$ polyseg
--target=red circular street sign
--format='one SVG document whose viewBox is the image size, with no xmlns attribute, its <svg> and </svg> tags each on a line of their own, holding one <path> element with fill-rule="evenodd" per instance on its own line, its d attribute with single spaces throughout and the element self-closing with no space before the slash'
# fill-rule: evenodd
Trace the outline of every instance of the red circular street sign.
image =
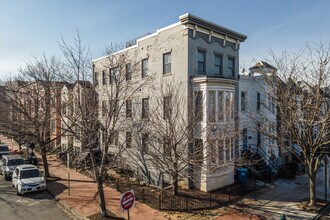
<svg viewBox="0 0 330 220">
<path fill-rule="evenodd" d="M 134 193 L 133 191 L 128 191 L 123 194 L 121 194 L 120 201 L 121 208 L 124 210 L 129 210 L 133 205 L 135 200 Z"/>
</svg>

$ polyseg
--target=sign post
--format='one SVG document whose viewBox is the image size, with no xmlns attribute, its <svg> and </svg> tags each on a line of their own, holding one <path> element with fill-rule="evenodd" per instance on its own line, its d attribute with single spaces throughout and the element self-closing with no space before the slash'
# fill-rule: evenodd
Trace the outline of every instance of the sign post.
<svg viewBox="0 0 330 220">
<path fill-rule="evenodd" d="M 127 211 L 128 220 L 130 220 L 129 209 L 133 207 L 135 200 L 134 192 L 135 191 L 131 190 L 129 191 L 128 191 L 120 195 L 120 205 L 123 211 Z"/>
</svg>

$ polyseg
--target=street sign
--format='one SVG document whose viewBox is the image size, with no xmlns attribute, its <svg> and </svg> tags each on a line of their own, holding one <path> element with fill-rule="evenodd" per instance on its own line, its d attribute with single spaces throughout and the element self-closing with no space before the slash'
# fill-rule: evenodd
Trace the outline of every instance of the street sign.
<svg viewBox="0 0 330 220">
<path fill-rule="evenodd" d="M 123 211 L 129 210 L 134 204 L 135 200 L 134 192 L 135 191 L 131 190 L 126 192 L 122 194 L 121 193 L 120 200 L 120 205 Z"/>
</svg>

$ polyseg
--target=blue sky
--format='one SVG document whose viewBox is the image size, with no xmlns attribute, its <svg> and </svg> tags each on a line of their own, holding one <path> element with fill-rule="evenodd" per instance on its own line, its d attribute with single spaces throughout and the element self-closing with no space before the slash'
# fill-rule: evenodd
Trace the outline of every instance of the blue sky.
<svg viewBox="0 0 330 220">
<path fill-rule="evenodd" d="M 290 52 L 296 51 L 304 46 L 307 42 L 330 42 L 330 1 L 280 0 L 232 0 L 228 1 L 216 0 L 145 0 L 141 1 L 135 0 L 45 0 L 0 0 L 0 76 L 15 74 L 20 66 L 24 66 L 24 62 L 35 55 L 60 55 L 58 44 L 62 36 L 70 43 L 78 28 L 82 38 L 89 47 L 93 58 L 101 57 L 105 46 L 111 43 L 121 43 L 148 32 L 153 32 L 158 29 L 179 21 L 179 16 L 188 12 L 226 27 L 247 35 L 248 39 L 241 44 L 240 57 L 240 67 L 249 68 L 255 60 L 268 58 L 268 52 L 271 48 L 275 52 L 286 50 Z"/>
</svg>

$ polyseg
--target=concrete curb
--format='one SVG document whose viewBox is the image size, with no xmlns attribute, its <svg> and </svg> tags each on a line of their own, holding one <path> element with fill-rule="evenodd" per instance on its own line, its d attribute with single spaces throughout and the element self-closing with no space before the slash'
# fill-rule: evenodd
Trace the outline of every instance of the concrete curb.
<svg viewBox="0 0 330 220">
<path fill-rule="evenodd" d="M 47 188 L 46 190 L 54 199 L 62 208 L 74 216 L 75 219 L 82 220 L 88 220 L 88 218 L 82 216 L 76 211 L 72 208 L 67 205 L 64 201 L 60 199 L 56 196 L 54 196 Z"/>
</svg>

